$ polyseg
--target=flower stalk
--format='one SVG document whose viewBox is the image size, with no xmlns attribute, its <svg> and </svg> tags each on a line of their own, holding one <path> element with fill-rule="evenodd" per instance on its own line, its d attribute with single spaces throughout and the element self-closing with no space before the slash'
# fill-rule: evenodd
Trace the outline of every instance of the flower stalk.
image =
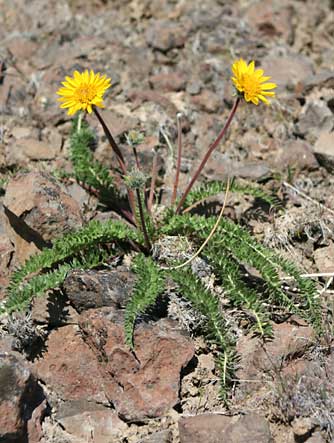
<svg viewBox="0 0 334 443">
<path fill-rule="evenodd" d="M 179 202 L 176 210 L 176 214 L 180 213 L 181 209 L 186 198 L 203 169 L 214 150 L 215 150 L 224 136 L 230 125 L 240 102 L 240 97 L 237 98 L 233 106 L 225 124 L 215 141 L 211 144 L 204 157 L 187 187 L 182 196 Z"/>
<path fill-rule="evenodd" d="M 109 143 L 117 157 L 120 168 L 123 174 L 123 176 L 127 176 L 127 171 L 123 155 L 108 127 L 105 123 L 101 115 L 94 105 L 93 107 L 93 111 L 101 125 L 107 138 Z M 130 188 L 127 188 L 129 203 L 133 216 L 134 220 L 136 220 L 135 211 L 135 200 L 133 192 Z"/>
<path fill-rule="evenodd" d="M 149 237 L 146 226 L 144 213 L 143 208 L 142 201 L 139 188 L 136 188 L 135 192 L 136 192 L 137 201 L 138 205 L 140 220 L 142 230 L 144 238 L 145 246 L 148 250 L 151 250 L 151 244 L 149 238 Z"/>
</svg>

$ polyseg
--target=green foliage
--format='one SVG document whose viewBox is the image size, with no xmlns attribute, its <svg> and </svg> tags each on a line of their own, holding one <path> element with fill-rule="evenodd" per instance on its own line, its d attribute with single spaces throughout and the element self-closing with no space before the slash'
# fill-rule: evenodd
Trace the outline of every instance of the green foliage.
<svg viewBox="0 0 334 443">
<path fill-rule="evenodd" d="M 50 249 L 45 249 L 40 253 L 29 258 L 24 265 L 13 273 L 7 290 L 8 294 L 6 305 L 6 309 L 11 311 L 24 309 L 34 295 L 36 290 L 39 293 L 43 292 L 43 287 L 47 289 L 52 287 L 52 279 L 57 282 L 61 279 L 69 268 L 65 267 L 58 267 L 57 272 L 33 277 L 28 286 L 24 281 L 27 277 L 40 272 L 48 270 L 60 265 L 66 261 L 72 260 L 72 265 L 69 267 L 79 267 L 83 266 L 88 268 L 96 265 L 99 261 L 101 252 L 96 248 L 101 245 L 112 242 L 125 242 L 132 241 L 141 243 L 142 239 L 140 234 L 123 223 L 118 221 L 110 220 L 104 223 L 97 221 L 92 221 L 84 227 L 73 233 L 69 233 L 54 241 Z"/>
<path fill-rule="evenodd" d="M 221 395 L 225 400 L 227 393 L 227 388 L 231 385 L 234 373 L 236 360 L 235 347 L 235 343 L 229 332 L 221 312 L 218 298 L 208 290 L 204 286 L 192 272 L 184 269 L 170 271 L 173 279 L 179 287 L 180 293 L 183 297 L 187 299 L 192 303 L 193 307 L 206 317 L 207 321 L 204 332 L 208 341 L 215 345 L 217 354 L 216 364 L 221 376 Z"/>
<path fill-rule="evenodd" d="M 224 295 L 228 297 L 231 305 L 247 314 L 254 332 L 264 338 L 272 336 L 271 319 L 273 305 L 303 317 L 321 331 L 321 311 L 313 282 L 302 278 L 295 265 L 259 243 L 250 233 L 227 218 L 222 218 L 214 234 L 202 252 L 202 256 L 206 259 L 224 288 Z M 28 308 L 33 297 L 44 294 L 48 290 L 60 286 L 72 268 L 88 269 L 103 263 L 108 259 L 107 245 L 118 251 L 123 247 L 144 246 L 144 238 L 138 229 L 132 228 L 120 221 L 102 222 L 92 221 L 82 228 L 53 241 L 52 247 L 28 259 L 25 264 L 12 274 L 6 301 L 0 310 L 10 313 Z M 237 359 L 235 348 L 235 340 L 222 313 L 219 298 L 205 287 L 189 267 L 164 270 L 151 258 L 139 252 L 133 260 L 133 269 L 137 277 L 134 289 L 125 309 L 125 342 L 134 351 L 133 335 L 137 318 L 151 307 L 165 288 L 165 277 L 171 277 L 178 286 L 180 296 L 190 302 L 194 309 L 207 319 L 203 331 L 217 356 L 216 362 L 221 378 L 221 395 L 226 400 L 228 388 L 233 382 Z M 70 155 L 75 177 L 81 184 L 98 192 L 101 202 L 122 213 L 123 204 L 108 169 L 95 160 L 91 149 L 95 142 L 94 133 L 86 123 L 75 119 L 70 141 Z M 216 218 L 187 214 L 176 215 L 170 207 L 164 212 L 163 227 L 157 228 L 145 204 L 140 214 L 138 205 L 132 209 L 137 212 L 134 218 L 145 222 L 148 237 L 154 242 L 160 236 L 181 234 L 200 244 L 207 239 L 216 222 Z M 226 183 L 216 181 L 206 183 L 191 191 L 185 201 L 184 207 L 189 207 L 219 193 L 226 191 Z M 258 186 L 233 181 L 229 190 L 261 199 L 271 206 L 277 206 L 278 200 Z M 126 185 L 136 191 L 137 196 L 144 203 L 147 177 L 136 170 L 123 178 Z M 292 295 L 283 289 L 281 274 L 292 278 L 299 292 Z M 252 266 L 263 279 L 246 278 L 244 269 Z M 143 139 L 134 132 L 128 135 L 128 142 L 133 148 Z M 146 240 L 146 253 L 149 248 Z"/>
<path fill-rule="evenodd" d="M 120 199 L 113 184 L 113 179 L 109 172 L 109 170 L 96 160 L 95 160 L 91 149 L 95 142 L 95 138 L 94 134 L 85 121 L 81 121 L 81 129 L 77 131 L 78 121 L 77 117 L 73 122 L 73 127 L 70 139 L 70 157 L 73 167 L 76 180 L 84 184 L 88 187 L 91 187 L 99 192 L 100 201 L 108 206 Z"/>
<path fill-rule="evenodd" d="M 218 259 L 223 255 L 231 256 L 237 263 L 251 266 L 258 270 L 264 280 L 266 291 L 257 295 L 267 303 L 275 303 L 279 306 L 284 307 L 292 312 L 302 316 L 319 329 L 321 325 L 320 307 L 316 298 L 315 286 L 309 281 L 305 281 L 299 275 L 298 271 L 293 264 L 283 259 L 277 254 L 259 243 L 244 229 L 226 218 L 222 218 L 221 222 L 214 235 L 214 252 L 209 255 L 217 269 L 224 264 L 224 259 Z M 185 215 L 172 217 L 162 229 L 165 234 L 178 234 L 187 235 L 202 240 L 206 239 L 214 226 L 216 220 L 212 217 L 206 218 L 202 216 L 185 214 Z M 281 271 L 294 278 L 297 285 L 302 303 L 296 302 L 283 290 L 279 272 Z M 231 291 L 233 299 L 242 301 L 238 292 L 244 292 L 239 280 L 231 278 L 239 291 L 233 291 L 232 285 L 229 290 L 231 298 Z M 252 296 L 249 292 L 246 298 L 251 300 Z"/>
<path fill-rule="evenodd" d="M 125 340 L 128 346 L 132 349 L 134 349 L 133 336 L 135 322 L 138 315 L 144 313 L 148 308 L 154 304 L 157 298 L 164 288 L 164 279 L 162 273 L 154 262 L 151 257 L 146 257 L 142 254 L 138 254 L 135 258 L 133 264 L 133 269 L 137 276 L 137 281 L 130 299 L 126 306 L 124 327 L 125 331 Z"/>
<path fill-rule="evenodd" d="M 263 337 L 268 337 L 272 336 L 272 330 L 268 310 L 263 301 L 255 290 L 247 285 L 242 278 L 242 273 L 239 265 L 231 254 L 223 253 L 218 242 L 213 238 L 204 251 L 204 255 L 208 258 L 211 265 L 213 265 L 215 273 L 221 280 L 225 296 L 229 297 L 232 304 L 237 307 L 241 307 L 247 314 L 253 326 L 253 331 Z"/>
<path fill-rule="evenodd" d="M 200 185 L 191 191 L 190 192 L 185 200 L 184 207 L 188 207 L 198 202 L 204 201 L 206 199 L 210 197 L 226 191 L 226 182 L 222 181 L 211 181 Z M 271 195 L 264 191 L 261 187 L 248 183 L 246 184 L 240 183 L 235 180 L 233 180 L 230 185 L 230 192 L 234 192 L 239 193 L 244 195 L 248 195 L 262 200 L 271 206 L 277 206 L 279 202 L 278 201 L 277 197 Z"/>
</svg>

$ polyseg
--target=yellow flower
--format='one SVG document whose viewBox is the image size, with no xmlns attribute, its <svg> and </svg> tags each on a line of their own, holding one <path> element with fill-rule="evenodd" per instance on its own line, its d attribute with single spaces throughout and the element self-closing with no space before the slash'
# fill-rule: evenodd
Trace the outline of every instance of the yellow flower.
<svg viewBox="0 0 334 443">
<path fill-rule="evenodd" d="M 235 61 L 232 66 L 232 71 L 235 76 L 231 78 L 236 88 L 243 96 L 248 103 L 250 101 L 256 105 L 258 105 L 260 100 L 269 106 L 269 102 L 266 97 L 275 97 L 275 92 L 270 91 L 278 86 L 274 83 L 264 83 L 272 77 L 267 76 L 263 76 L 264 72 L 262 69 L 255 69 L 255 62 L 251 61 L 248 65 L 241 57 L 240 60 Z"/>
<path fill-rule="evenodd" d="M 66 81 L 62 82 L 63 87 L 60 88 L 57 92 L 58 95 L 63 96 L 57 100 L 63 103 L 59 106 L 62 108 L 69 108 L 68 115 L 72 115 L 81 110 L 87 111 L 91 114 L 93 105 L 102 108 L 104 107 L 103 100 L 103 96 L 105 92 L 111 85 L 111 80 L 104 75 L 103 76 L 99 73 L 95 74 L 93 70 L 90 71 L 86 70 L 82 73 L 74 70 L 73 77 L 66 76 Z"/>
</svg>

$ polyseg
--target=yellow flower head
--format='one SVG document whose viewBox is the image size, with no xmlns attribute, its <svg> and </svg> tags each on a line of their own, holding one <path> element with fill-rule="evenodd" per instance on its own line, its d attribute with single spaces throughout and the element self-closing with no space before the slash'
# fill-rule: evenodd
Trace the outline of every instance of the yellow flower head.
<svg viewBox="0 0 334 443">
<path fill-rule="evenodd" d="M 255 62 L 251 61 L 248 65 L 241 57 L 240 60 L 235 61 L 232 66 L 233 77 L 231 78 L 238 92 L 242 94 L 246 101 L 250 101 L 256 105 L 258 105 L 260 100 L 268 105 L 270 103 L 266 97 L 275 97 L 275 92 L 270 91 L 278 86 L 274 83 L 264 83 L 272 77 L 267 76 L 263 76 L 264 72 L 262 69 L 255 69 Z"/>
<path fill-rule="evenodd" d="M 61 87 L 56 93 L 62 97 L 57 100 L 63 103 L 59 106 L 62 108 L 69 108 L 68 115 L 72 115 L 81 109 L 91 114 L 93 105 L 102 108 L 104 107 L 103 100 L 103 96 L 105 92 L 111 85 L 111 80 L 104 75 L 102 77 L 100 73 L 95 74 L 93 70 L 90 71 L 86 70 L 82 73 L 74 70 L 73 77 L 66 76 L 66 81 L 62 82 L 63 87 Z"/>
</svg>

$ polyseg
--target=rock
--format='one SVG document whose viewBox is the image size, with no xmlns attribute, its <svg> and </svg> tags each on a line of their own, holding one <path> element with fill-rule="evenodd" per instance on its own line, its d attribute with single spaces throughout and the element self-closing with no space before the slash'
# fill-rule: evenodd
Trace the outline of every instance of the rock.
<svg viewBox="0 0 334 443">
<path fill-rule="evenodd" d="M 296 438 L 296 439 L 302 437 L 304 439 L 311 435 L 312 430 L 316 427 L 313 421 L 308 417 L 298 417 L 293 420 L 291 424 L 293 432 Z"/>
<path fill-rule="evenodd" d="M 48 412 L 48 407 L 47 402 L 45 399 L 40 405 L 36 407 L 33 412 L 30 419 L 28 421 L 27 425 L 28 443 L 37 443 L 41 441 L 44 435 L 44 432 L 42 426 L 43 421 Z"/>
<path fill-rule="evenodd" d="M 290 42 L 293 35 L 292 21 L 293 17 L 293 8 L 289 5 L 284 5 L 284 3 L 278 8 L 270 1 L 263 0 L 252 3 L 250 7 L 246 9 L 245 17 L 251 27 L 256 29 L 261 35 L 267 38 L 271 38 L 277 36 L 282 36 L 286 42 Z"/>
<path fill-rule="evenodd" d="M 6 161 L 8 165 L 17 165 L 24 166 L 28 165 L 31 160 L 35 161 L 38 160 L 50 160 L 54 159 L 59 152 L 61 146 L 54 145 L 50 145 L 46 142 L 31 138 L 21 138 L 16 141 L 14 145 L 9 145 L 6 154 Z"/>
<path fill-rule="evenodd" d="M 149 79 L 150 84 L 152 88 L 164 92 L 173 92 L 180 91 L 185 89 L 187 80 L 186 76 L 182 73 L 178 72 L 171 72 L 167 73 L 162 73 L 151 76 Z"/>
<path fill-rule="evenodd" d="M 121 437 L 121 433 L 127 429 L 127 425 L 123 421 L 119 419 L 116 413 L 109 409 L 105 408 L 103 410 L 87 411 L 80 414 L 74 415 L 59 419 L 58 421 L 67 433 L 88 442 L 89 440 L 93 438 L 94 443 L 110 443 L 116 437 Z"/>
<path fill-rule="evenodd" d="M 262 417 L 256 414 L 249 414 L 239 418 L 237 422 L 226 430 L 226 434 L 221 441 L 221 443 L 227 443 L 231 442 L 236 443 L 247 443 L 251 442 L 262 443 L 274 443 L 274 440 L 272 439 L 268 422 Z"/>
<path fill-rule="evenodd" d="M 266 164 L 262 162 L 238 162 L 230 160 L 225 153 L 214 152 L 207 162 L 204 173 L 210 180 L 225 180 L 229 176 L 238 177 L 250 180 L 262 180 L 269 177 L 272 173 L 270 167 Z"/>
<path fill-rule="evenodd" d="M 66 294 L 72 304 L 79 313 L 91 308 L 96 308 L 104 306 L 112 306 L 117 309 L 124 308 L 127 300 L 133 289 L 135 280 L 134 274 L 127 270 L 117 269 L 102 271 L 89 270 L 87 271 L 75 270 L 69 273 L 64 282 L 63 287 Z"/>
<path fill-rule="evenodd" d="M 182 418 L 179 422 L 180 443 L 247 443 L 251 442 L 264 443 L 273 443 L 268 423 L 264 418 L 255 414 L 250 414 L 239 418 L 226 416 L 217 414 L 204 414 L 198 416 Z"/>
<path fill-rule="evenodd" d="M 293 88 L 304 81 L 309 76 L 313 75 L 313 66 L 309 58 L 299 54 L 293 54 L 284 57 L 270 56 L 264 58 L 260 68 L 264 69 L 266 75 L 272 76 L 272 80 L 278 85 L 277 94 L 278 94 L 288 87 Z"/>
<path fill-rule="evenodd" d="M 85 340 L 97 355 L 105 372 L 113 384 L 107 394 L 121 417 L 128 421 L 137 421 L 152 417 L 159 417 L 178 402 L 178 396 L 180 385 L 180 370 L 185 367 L 194 355 L 194 347 L 190 339 L 183 335 L 178 331 L 176 322 L 166 319 L 160 320 L 152 325 L 141 323 L 137 326 L 134 337 L 135 356 L 124 343 L 124 321 L 119 311 L 115 312 L 109 308 L 103 308 L 99 310 L 90 310 L 83 313 L 79 324 L 84 335 Z"/>
<path fill-rule="evenodd" d="M 33 323 L 39 325 L 46 325 L 50 328 L 58 327 L 67 324 L 77 324 L 78 318 L 78 313 L 70 304 L 61 291 L 51 291 L 40 297 L 34 297 L 30 307 L 30 317 Z"/>
<path fill-rule="evenodd" d="M 333 273 L 334 271 L 334 244 L 330 242 L 330 244 L 331 245 L 316 249 L 313 254 L 314 260 L 316 265 L 319 272 L 324 273 Z"/>
<path fill-rule="evenodd" d="M 0 206 L 0 288 L 1 286 L 1 280 L 7 277 L 10 271 L 11 263 L 12 259 L 15 249 L 14 245 L 8 237 L 6 230 L 6 217 L 2 206 Z"/>
<path fill-rule="evenodd" d="M 169 430 L 162 430 L 164 431 L 157 432 L 145 438 L 140 440 L 138 443 L 172 443 L 172 432 Z"/>
<path fill-rule="evenodd" d="M 193 96 L 191 100 L 193 104 L 201 110 L 207 112 L 212 113 L 216 113 L 222 110 L 223 104 L 223 102 L 221 98 L 218 94 L 211 91 L 207 89 L 204 89 L 200 94 Z"/>
<path fill-rule="evenodd" d="M 189 32 L 186 26 L 182 26 L 181 24 L 167 20 L 156 20 L 147 30 L 146 35 L 146 39 L 147 43 L 155 49 L 165 52 L 169 51 L 170 49 L 183 47 L 186 41 L 188 33 Z"/>
<path fill-rule="evenodd" d="M 322 131 L 323 132 L 329 132 L 333 129 L 334 125 L 334 121 L 332 112 L 324 101 L 320 100 L 313 100 L 307 103 L 303 108 L 301 113 L 299 117 L 298 128 L 301 134 L 310 134 L 316 136 L 320 135 Z"/>
<path fill-rule="evenodd" d="M 326 88 L 333 89 L 334 87 L 334 71 L 332 71 L 326 70 L 312 75 L 304 80 L 304 91 L 302 92 L 308 93 L 313 89 L 317 87 L 322 88 Z"/>
<path fill-rule="evenodd" d="M 18 353 L 0 353 L 0 441 L 11 443 L 18 443 L 24 441 L 27 436 L 26 433 L 27 422 L 32 416 L 33 411 L 43 401 L 44 397 L 43 392 L 36 380 L 31 373 L 28 365 Z"/>
<path fill-rule="evenodd" d="M 78 328 L 72 325 L 68 325 L 52 331 L 49 336 L 46 344 L 47 349 L 43 356 L 33 362 L 33 369 L 38 378 L 47 386 L 49 403 L 54 407 L 57 403 L 59 398 L 62 401 L 76 401 L 85 400 L 92 403 L 97 403 L 109 405 L 109 399 L 106 393 L 110 388 L 110 381 L 101 374 L 99 365 L 92 350 L 86 345 L 80 335 Z"/>
<path fill-rule="evenodd" d="M 30 251 L 29 248 L 31 244 L 38 248 L 45 247 L 50 240 L 63 234 L 81 227 L 83 222 L 78 203 L 72 198 L 68 194 L 63 187 L 52 177 L 44 173 L 33 172 L 29 173 L 22 173 L 11 179 L 8 183 L 4 200 L 5 211 L 9 223 L 7 232 L 9 237 L 15 245 L 17 262 L 22 262 L 34 250 Z M 22 243 L 27 245 L 25 249 L 18 249 L 19 245 L 22 248 Z"/>
<path fill-rule="evenodd" d="M 184 417 L 180 419 L 178 425 L 179 429 L 180 443 L 223 443 L 222 437 L 224 439 L 225 432 L 231 421 L 230 417 L 218 414 L 205 414 L 189 417 Z"/>
<path fill-rule="evenodd" d="M 334 132 L 321 132 L 314 146 L 313 152 L 320 164 L 330 172 L 332 173 L 334 170 Z"/>
<path fill-rule="evenodd" d="M 307 443 L 326 443 L 326 442 L 325 438 L 321 435 L 321 433 L 317 431 L 317 432 L 312 433 L 312 435 L 308 440 L 307 438 Z"/>
<path fill-rule="evenodd" d="M 237 376 L 242 380 L 262 380 L 263 372 L 274 371 L 288 367 L 291 361 L 296 358 L 301 356 L 312 346 L 314 338 L 314 333 L 311 327 L 307 326 L 303 321 L 292 317 L 289 323 L 274 324 L 273 329 L 274 337 L 272 341 L 268 342 L 263 346 L 257 338 L 249 336 L 244 336 L 240 338 L 237 344 L 237 350 L 240 357 L 240 367 L 237 371 Z M 256 386 L 243 383 L 241 389 L 246 392 L 249 389 L 255 389 Z"/>
<path fill-rule="evenodd" d="M 289 167 L 295 169 L 299 171 L 304 170 L 308 171 L 317 169 L 319 166 L 317 161 L 313 153 L 310 145 L 306 142 L 302 140 L 290 140 L 282 144 L 278 149 L 278 151 L 274 157 L 274 164 L 278 170 L 283 171 Z"/>
</svg>

